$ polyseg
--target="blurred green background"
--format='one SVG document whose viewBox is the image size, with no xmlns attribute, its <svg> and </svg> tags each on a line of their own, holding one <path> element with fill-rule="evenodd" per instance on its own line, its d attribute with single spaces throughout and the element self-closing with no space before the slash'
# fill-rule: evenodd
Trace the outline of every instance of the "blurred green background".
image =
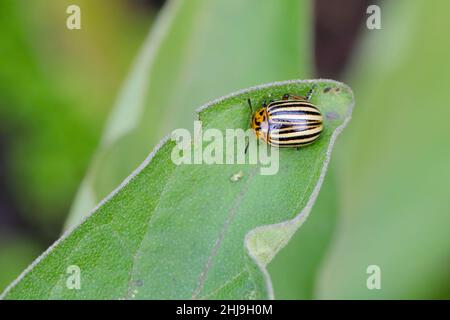
<svg viewBox="0 0 450 320">
<path fill-rule="evenodd" d="M 0 291 L 60 235 L 70 211 L 76 222 L 79 207 L 86 211 L 119 183 L 172 128 L 192 122 L 195 108 L 207 101 L 237 89 L 266 82 L 294 78 L 330 78 L 346 82 L 352 87 L 356 98 L 353 120 L 337 143 L 331 166 L 318 200 L 307 222 L 269 266 L 277 298 L 295 299 L 326 298 L 381 299 L 450 299 L 450 134 L 448 102 L 450 98 L 450 42 L 446 36 L 450 23 L 446 16 L 450 3 L 444 0 L 384 1 L 347 0 L 339 1 L 267 0 L 263 3 L 254 0 L 206 1 L 96 0 L 48 0 L 28 1 L 0 0 Z M 141 48 L 149 43 L 157 53 L 144 103 L 146 122 L 116 144 L 106 143 L 111 126 L 117 119 L 109 115 L 115 103 L 126 111 L 128 105 L 115 101 L 130 81 L 125 82 Z M 65 26 L 69 4 L 79 4 L 82 14 L 82 30 L 68 30 Z M 381 30 L 366 29 L 367 6 L 375 3 L 381 7 Z M 367 266 L 381 266 L 381 290 L 367 290 Z M 81 181 L 97 190 L 90 204 L 79 205 L 81 192 L 73 206 Z M 155 32 L 147 39 L 148 32 L 155 24 L 159 27 L 169 24 L 169 31 L 162 35 Z M 159 16 L 165 11 L 173 13 L 172 21 Z M 136 62 L 132 76 L 144 64 Z M 163 37 L 158 47 L 157 36 Z"/>
</svg>

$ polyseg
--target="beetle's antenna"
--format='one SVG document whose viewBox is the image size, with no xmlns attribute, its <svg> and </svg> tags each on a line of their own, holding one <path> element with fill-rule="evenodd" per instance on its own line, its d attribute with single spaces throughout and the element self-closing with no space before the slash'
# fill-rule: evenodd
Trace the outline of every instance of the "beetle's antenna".
<svg viewBox="0 0 450 320">
<path fill-rule="evenodd" d="M 250 110 L 249 124 L 249 128 L 251 125 L 253 113 L 253 110 L 251 100 L 249 97 L 247 100 Z"/>
<path fill-rule="evenodd" d="M 253 110 L 250 98 L 248 98 L 247 100 L 250 110 L 252 116 L 253 114 Z"/>
</svg>

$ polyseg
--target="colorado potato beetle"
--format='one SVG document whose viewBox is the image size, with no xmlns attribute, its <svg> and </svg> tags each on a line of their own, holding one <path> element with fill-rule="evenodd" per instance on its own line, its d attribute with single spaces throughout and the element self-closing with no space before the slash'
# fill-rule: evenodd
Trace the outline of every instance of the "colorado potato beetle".
<svg viewBox="0 0 450 320">
<path fill-rule="evenodd" d="M 261 107 L 252 115 L 251 126 L 257 137 L 269 144 L 278 147 L 299 147 L 311 144 L 318 139 L 323 130 L 323 118 L 321 113 L 317 107 L 309 101 L 314 89 L 311 89 L 306 97 L 299 96 L 288 94 L 283 95 L 282 100 L 270 101 L 268 105 L 264 102 Z M 249 98 L 248 103 L 251 111 L 253 114 L 253 109 Z"/>
</svg>

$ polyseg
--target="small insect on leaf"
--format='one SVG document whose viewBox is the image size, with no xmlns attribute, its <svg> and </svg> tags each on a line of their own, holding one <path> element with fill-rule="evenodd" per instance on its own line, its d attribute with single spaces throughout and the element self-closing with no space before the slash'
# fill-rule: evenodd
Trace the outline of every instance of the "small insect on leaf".
<svg viewBox="0 0 450 320">
<path fill-rule="evenodd" d="M 308 145 L 316 141 L 323 131 L 323 118 L 319 108 L 310 102 L 315 87 L 312 87 L 305 97 L 287 93 L 279 100 L 272 101 L 268 104 L 264 103 L 252 116 L 251 126 L 257 137 L 269 144 L 276 147 L 299 147 Z M 251 111 L 252 110 L 251 101 L 248 100 Z"/>
</svg>

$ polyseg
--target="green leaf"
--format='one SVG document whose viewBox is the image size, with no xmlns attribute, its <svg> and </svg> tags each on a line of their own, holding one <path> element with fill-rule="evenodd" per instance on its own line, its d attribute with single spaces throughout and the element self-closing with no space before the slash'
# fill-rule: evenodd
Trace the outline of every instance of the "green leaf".
<svg viewBox="0 0 450 320">
<path fill-rule="evenodd" d="M 303 95 L 316 83 L 316 89 L 311 101 L 319 106 L 324 116 L 325 129 L 320 139 L 308 147 L 300 149 L 281 149 L 279 155 L 279 172 L 274 175 L 260 175 L 261 165 L 175 165 L 170 158 L 175 145 L 174 141 L 164 141 L 122 185 L 102 202 L 82 224 L 67 234 L 37 260 L 3 293 L 2 298 L 12 299 L 16 298 L 67 299 L 72 298 L 121 299 L 160 298 L 174 299 L 191 298 L 201 299 L 226 298 L 232 299 L 273 298 L 272 286 L 265 267 L 305 220 L 317 196 L 325 174 L 335 140 L 350 118 L 353 105 L 353 94 L 348 86 L 329 80 L 279 82 L 251 88 L 214 101 L 201 108 L 199 114 L 204 129 L 215 128 L 224 133 L 227 128 L 247 128 L 249 121 L 247 98 L 251 98 L 255 106 L 260 105 L 264 99 L 274 99 L 288 92 Z M 70 290 L 66 287 L 67 267 L 77 265 L 81 271 L 81 290 Z M 229 178 L 239 172 L 243 174 L 237 182 Z"/>
<path fill-rule="evenodd" d="M 356 60 L 348 77 L 354 91 L 358 93 L 358 100 L 362 107 L 355 112 L 353 125 L 344 134 L 336 156 L 336 168 L 339 179 L 338 188 L 342 193 L 340 222 L 328 258 L 323 265 L 316 289 L 317 298 L 350 299 L 420 299 L 449 298 L 450 286 L 450 203 L 448 194 L 450 189 L 450 150 L 448 142 L 450 131 L 448 121 L 450 114 L 449 102 L 450 64 L 446 62 L 450 54 L 450 41 L 442 41 L 442 30 L 449 30 L 450 24 L 448 17 L 450 1 L 439 1 L 439 11 L 420 0 L 410 1 L 402 0 L 381 2 L 381 10 L 383 14 L 382 30 L 367 31 Z M 381 271 L 381 290 L 368 290 L 366 282 L 370 275 L 366 272 L 369 265 L 378 265 Z"/>
<path fill-rule="evenodd" d="M 307 221 L 302 225 L 301 229 L 291 238 L 289 242 L 277 255 L 269 265 L 268 268 L 273 284 L 275 296 L 279 299 L 314 299 L 317 279 L 320 274 L 320 268 L 322 263 L 325 259 L 327 251 L 332 243 L 332 237 L 337 225 L 338 200 L 340 193 L 337 187 L 336 178 L 334 172 L 334 163 L 333 161 L 328 171 L 317 199 Z"/>
<path fill-rule="evenodd" d="M 277 80 L 309 77 L 311 56 L 310 29 L 310 10 L 308 1 L 287 0 L 282 2 L 277 0 L 224 0 L 206 1 L 192 0 L 186 1 L 172 0 L 167 2 L 157 19 L 138 57 L 113 110 L 94 160 L 82 184 L 66 225 L 66 229 L 79 223 L 94 206 L 109 193 L 135 168 L 165 134 L 176 128 L 192 126 L 195 108 L 214 98 L 243 88 Z"/>
</svg>

